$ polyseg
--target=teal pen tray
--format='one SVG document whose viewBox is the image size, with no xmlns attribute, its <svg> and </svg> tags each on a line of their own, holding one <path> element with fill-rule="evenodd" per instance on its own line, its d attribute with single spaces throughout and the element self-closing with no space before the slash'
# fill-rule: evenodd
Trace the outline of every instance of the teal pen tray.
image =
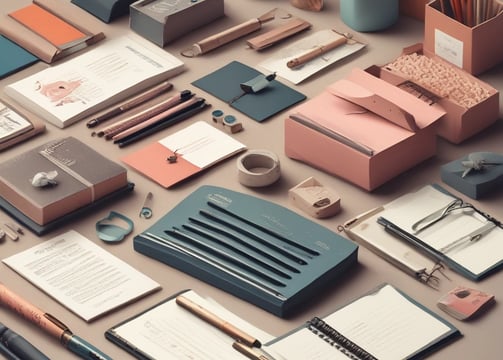
<svg viewBox="0 0 503 360">
<path fill-rule="evenodd" d="M 337 285 L 337 281 L 349 268 L 357 263 L 358 245 L 332 231 L 277 204 L 249 195 L 214 186 L 202 186 L 192 193 L 153 225 L 134 237 L 134 250 L 162 262 L 232 294 L 281 317 L 288 317 L 306 302 L 313 299 L 318 292 Z"/>
</svg>

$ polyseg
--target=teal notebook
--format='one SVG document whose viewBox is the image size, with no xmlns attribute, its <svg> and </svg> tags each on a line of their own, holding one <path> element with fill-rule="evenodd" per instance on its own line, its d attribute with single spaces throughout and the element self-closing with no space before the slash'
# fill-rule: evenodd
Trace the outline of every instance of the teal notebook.
<svg viewBox="0 0 503 360">
<path fill-rule="evenodd" d="M 259 75 L 266 75 L 248 66 L 237 61 L 233 61 L 217 70 L 193 82 L 193 85 L 230 104 L 230 106 L 243 113 L 256 121 L 261 122 L 305 99 L 305 95 L 274 79 L 262 90 L 239 97 L 243 92 L 240 86 L 241 83 L 245 83 L 253 79 Z"/>
<path fill-rule="evenodd" d="M 0 34 L 0 78 L 8 76 L 18 71 L 33 64 L 39 60 L 36 56 L 32 54 L 23 48 Z"/>
<path fill-rule="evenodd" d="M 302 326 L 263 345 L 264 350 L 279 359 L 313 359 L 326 360 L 339 358 L 361 360 L 386 360 L 421 359 L 461 336 L 461 332 L 452 324 L 390 284 L 383 284 L 323 317 L 313 317 Z"/>
<path fill-rule="evenodd" d="M 318 293 L 337 285 L 338 277 L 347 276 L 346 270 L 357 263 L 357 246 L 351 241 L 284 207 L 253 196 L 214 186 L 202 186 L 186 198 L 149 228 L 134 237 L 134 249 L 139 252 L 196 277 L 281 317 L 287 317 Z"/>
</svg>

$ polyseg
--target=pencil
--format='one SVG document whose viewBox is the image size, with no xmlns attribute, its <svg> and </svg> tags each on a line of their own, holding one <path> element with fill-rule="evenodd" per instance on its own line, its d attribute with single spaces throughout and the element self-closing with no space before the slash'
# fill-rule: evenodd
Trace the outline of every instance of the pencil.
<svg viewBox="0 0 503 360">
<path fill-rule="evenodd" d="M 170 90 L 173 86 L 171 83 L 166 81 L 159 84 L 149 89 L 143 93 L 136 96 L 124 103 L 119 106 L 112 108 L 99 116 L 90 120 L 86 124 L 88 128 L 94 127 L 112 118 L 113 117 L 123 113 L 149 100 L 150 100 L 164 92 Z"/>
</svg>

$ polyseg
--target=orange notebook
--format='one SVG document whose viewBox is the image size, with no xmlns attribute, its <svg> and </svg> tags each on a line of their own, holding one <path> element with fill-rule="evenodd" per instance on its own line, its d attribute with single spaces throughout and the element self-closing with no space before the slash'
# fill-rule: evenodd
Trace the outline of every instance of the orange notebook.
<svg viewBox="0 0 503 360">
<path fill-rule="evenodd" d="M 89 36 L 72 25 L 55 15 L 41 7 L 35 4 L 32 4 L 10 13 L 9 16 L 33 31 L 54 45 L 60 48 L 64 48 L 72 45 L 79 41 L 86 39 Z"/>
<path fill-rule="evenodd" d="M 246 149 L 246 146 L 216 127 L 204 121 L 198 121 L 158 141 L 148 145 L 121 158 L 122 161 L 137 171 L 166 188 L 170 187 Z"/>
</svg>

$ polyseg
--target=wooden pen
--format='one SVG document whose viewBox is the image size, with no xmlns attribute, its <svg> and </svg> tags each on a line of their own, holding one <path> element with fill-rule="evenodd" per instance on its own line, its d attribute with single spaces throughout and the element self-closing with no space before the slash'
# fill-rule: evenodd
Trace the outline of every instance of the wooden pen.
<svg viewBox="0 0 503 360">
<path fill-rule="evenodd" d="M 222 319 L 208 310 L 197 304 L 186 297 L 181 295 L 176 298 L 176 303 L 206 322 L 214 326 L 233 338 L 251 347 L 260 347 L 261 343 L 256 339 L 250 335 L 244 332 L 228 322 Z"/>
<path fill-rule="evenodd" d="M 287 64 L 287 68 L 295 68 L 305 64 L 310 61 L 334 49 L 347 43 L 347 38 L 343 36 L 333 41 L 322 45 L 317 46 L 301 55 L 295 58 L 288 61 Z"/>
<path fill-rule="evenodd" d="M 116 107 L 112 108 L 104 113 L 90 120 L 86 124 L 88 128 L 94 127 L 104 122 L 133 108 L 145 102 L 154 98 L 164 92 L 169 90 L 173 88 L 173 86 L 170 82 L 166 81 L 159 84 L 136 96 L 122 104 Z"/>
</svg>

